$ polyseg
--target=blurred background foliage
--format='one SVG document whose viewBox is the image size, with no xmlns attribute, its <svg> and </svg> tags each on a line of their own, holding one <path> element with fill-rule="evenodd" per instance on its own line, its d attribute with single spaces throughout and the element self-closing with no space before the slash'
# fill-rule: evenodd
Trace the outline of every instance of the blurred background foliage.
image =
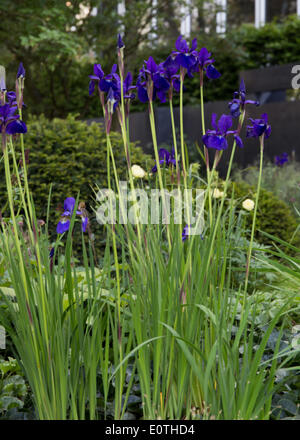
<svg viewBox="0 0 300 440">
<path fill-rule="evenodd" d="M 0 41 L 1 63 L 7 68 L 8 88 L 12 89 L 18 63 L 23 60 L 26 70 L 26 82 L 25 99 L 29 113 L 36 114 L 44 113 L 48 117 L 66 117 L 69 112 L 78 113 L 81 119 L 90 118 L 99 116 L 99 108 L 88 96 L 88 76 L 92 71 L 93 63 L 100 62 L 106 72 L 110 71 L 111 66 L 116 60 L 116 35 L 121 28 L 126 46 L 126 68 L 137 74 L 145 57 L 153 55 L 156 61 L 163 61 L 174 47 L 174 42 L 179 34 L 182 6 L 186 4 L 185 0 L 125 0 L 126 11 L 123 15 L 118 8 L 118 0 L 74 0 L 70 1 L 50 0 L 0 0 Z M 191 37 L 197 37 L 199 47 L 206 46 L 212 51 L 216 66 L 222 74 L 222 79 L 206 85 L 205 100 L 210 101 L 231 98 L 233 91 L 237 88 L 239 70 L 256 68 L 300 60 L 300 20 L 293 15 L 283 20 L 278 19 L 259 29 L 250 24 L 238 25 L 243 22 L 247 4 L 230 15 L 236 19 L 230 25 L 225 37 L 215 33 L 215 16 L 207 6 L 203 8 L 203 0 L 193 0 L 193 6 L 199 8 Z M 198 79 L 187 82 L 185 102 L 192 105 L 198 101 Z M 133 105 L 133 111 L 145 108 L 136 101 Z M 234 9 L 234 2 L 229 2 L 229 7 Z"/>
</svg>

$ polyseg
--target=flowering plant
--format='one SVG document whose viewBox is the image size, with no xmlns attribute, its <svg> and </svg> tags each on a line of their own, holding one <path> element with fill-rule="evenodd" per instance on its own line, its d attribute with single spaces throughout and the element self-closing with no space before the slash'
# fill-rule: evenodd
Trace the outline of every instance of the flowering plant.
<svg viewBox="0 0 300 440">
<path fill-rule="evenodd" d="M 239 419 L 270 418 L 272 392 L 279 355 L 279 340 L 268 364 L 268 374 L 263 356 L 273 329 L 287 309 L 287 304 L 276 313 L 259 341 L 259 351 L 254 348 L 256 302 L 249 293 L 249 273 L 253 270 L 253 243 L 261 183 L 264 142 L 272 133 L 266 113 L 259 119 L 251 119 L 247 129 L 247 137 L 258 138 L 260 145 L 260 168 L 255 200 L 244 200 L 244 209 L 253 211 L 251 232 L 242 282 L 234 290 L 232 262 L 233 238 L 248 234 L 242 226 L 244 214 L 229 196 L 230 178 L 236 147 L 243 147 L 241 131 L 248 109 L 243 81 L 229 106 L 231 115 L 212 116 L 212 129 L 204 129 L 204 88 L 206 80 L 217 80 L 220 76 L 210 52 L 205 47 L 198 51 L 196 38 L 189 44 L 180 35 L 166 60 L 158 65 L 151 56 L 141 66 L 135 87 L 130 71 L 126 75 L 124 61 L 125 45 L 120 34 L 117 40 L 117 62 L 106 75 L 100 64 L 95 64 L 88 88 L 91 97 L 97 91 L 105 121 L 106 155 L 107 187 L 96 194 L 97 203 L 106 202 L 105 209 L 111 214 L 105 224 L 106 232 L 105 248 L 100 262 L 95 254 L 88 213 L 83 202 L 78 203 L 73 197 L 66 197 L 58 225 L 56 241 L 49 243 L 48 231 L 43 232 L 37 220 L 28 183 L 23 135 L 27 130 L 22 118 L 25 69 L 21 65 L 18 72 L 16 94 L 7 94 L 1 81 L 1 133 L 11 221 L 6 224 L 1 219 L 3 248 L 10 265 L 10 272 L 17 305 L 10 299 L 6 299 L 10 315 L 9 329 L 32 389 L 39 419 L 93 419 L 113 414 L 116 419 L 129 418 L 131 388 L 137 376 L 140 388 L 138 400 L 144 419 L 169 419 L 208 418 Z M 148 106 L 155 162 L 148 180 L 158 197 L 158 209 L 147 212 L 139 203 L 145 196 L 143 185 L 144 169 L 132 163 L 129 127 L 130 103 L 136 96 Z M 193 188 L 195 179 L 184 140 L 183 108 L 184 84 L 193 75 L 199 75 L 200 94 L 202 154 L 206 169 L 206 178 L 198 181 L 200 188 Z M 13 199 L 10 159 L 15 172 L 18 166 L 12 136 L 20 134 L 25 186 L 16 174 L 21 197 L 21 206 L 28 232 L 25 236 L 20 229 Z M 154 109 L 156 97 L 161 102 L 169 101 L 173 138 L 171 151 L 158 147 Z M 131 194 L 124 203 L 124 182 L 119 180 L 111 131 L 113 113 L 118 115 Z M 78 217 L 81 221 L 82 237 L 84 270 L 77 270 L 72 252 L 74 223 Z M 230 152 L 226 177 L 220 192 L 214 181 L 224 149 Z M 168 217 L 168 206 L 175 205 L 178 209 L 181 190 L 187 207 L 184 228 L 176 217 Z M 173 104 L 173 92 L 179 93 L 180 148 L 177 144 Z M 169 222 L 156 221 L 156 214 L 160 215 Z M 98 411 L 99 399 L 103 404 L 102 414 Z M 117 204 L 120 214 L 117 219 L 114 215 Z M 166 181 L 173 192 L 166 193 Z M 170 168 L 172 180 L 165 179 Z M 60 255 L 65 241 L 65 254 Z M 88 234 L 88 249 L 84 243 Z M 108 402 L 113 393 L 113 403 Z"/>
</svg>

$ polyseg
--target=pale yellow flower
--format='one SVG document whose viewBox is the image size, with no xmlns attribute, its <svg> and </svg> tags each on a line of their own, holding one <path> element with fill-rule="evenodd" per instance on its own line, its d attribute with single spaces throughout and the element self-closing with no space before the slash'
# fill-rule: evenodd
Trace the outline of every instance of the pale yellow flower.
<svg viewBox="0 0 300 440">
<path fill-rule="evenodd" d="M 146 174 L 145 170 L 138 165 L 133 165 L 131 168 L 132 173 L 133 177 L 138 178 L 143 178 L 147 175 Z"/>
<path fill-rule="evenodd" d="M 253 210 L 255 205 L 254 201 L 250 199 L 247 199 L 243 201 L 242 205 L 244 209 L 248 211 L 252 211 Z"/>
<path fill-rule="evenodd" d="M 218 188 L 215 188 L 212 195 L 213 195 L 213 198 L 219 199 L 217 198 L 222 198 L 224 194 L 224 192 L 219 190 Z"/>
</svg>

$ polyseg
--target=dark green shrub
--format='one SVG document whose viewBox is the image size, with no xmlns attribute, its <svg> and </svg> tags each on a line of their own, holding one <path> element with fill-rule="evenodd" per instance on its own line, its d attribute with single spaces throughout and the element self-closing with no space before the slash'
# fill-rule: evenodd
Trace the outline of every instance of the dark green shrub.
<svg viewBox="0 0 300 440">
<path fill-rule="evenodd" d="M 42 116 L 38 118 L 34 117 L 28 124 L 28 132 L 25 136 L 25 148 L 30 149 L 28 170 L 30 189 L 33 195 L 37 217 L 42 219 L 46 218 L 49 189 L 52 182 L 52 194 L 50 212 L 49 232 L 55 236 L 55 229 L 60 213 L 55 210 L 59 205 L 63 205 L 64 198 L 72 196 L 76 198 L 80 190 L 80 200 L 85 201 L 87 209 L 90 215 L 93 232 L 102 228 L 96 223 L 93 211 L 94 205 L 94 194 L 92 189 L 96 184 L 101 188 L 107 188 L 107 157 L 106 136 L 99 124 L 94 123 L 89 126 L 84 122 L 76 120 L 75 116 L 69 115 L 67 119 L 55 119 L 51 121 Z M 120 134 L 112 132 L 111 139 L 118 172 L 121 179 L 126 179 L 127 164 L 125 159 L 123 142 Z M 138 164 L 146 168 L 148 160 L 150 166 L 153 162 L 151 158 L 143 153 L 139 146 L 131 144 L 132 164 Z M 0 191 L 1 209 L 4 205 L 6 198 L 6 189 L 3 161 L 1 165 Z"/>
<path fill-rule="evenodd" d="M 291 209 L 285 202 L 281 200 L 273 193 L 261 188 L 257 213 L 256 225 L 255 240 L 260 243 L 267 245 L 271 244 L 272 240 L 261 234 L 259 230 L 266 232 L 290 243 L 297 228 L 297 221 Z M 234 197 L 242 210 L 242 202 L 248 198 L 255 201 L 256 193 L 256 187 L 242 182 L 231 184 L 228 192 L 228 196 L 231 196 L 233 187 L 234 189 Z M 250 230 L 252 225 L 253 215 L 254 211 L 250 211 L 246 219 L 246 227 Z M 300 238 L 299 234 L 296 234 L 292 242 L 295 246 L 300 244 Z"/>
<path fill-rule="evenodd" d="M 242 49 L 240 61 L 243 65 L 243 69 L 249 69 L 294 62 L 299 59 L 300 55 L 299 39 L 300 25 L 299 17 L 293 15 L 280 22 L 275 20 L 258 29 L 251 25 L 243 25 L 232 32 L 229 36 L 236 46 Z"/>
</svg>

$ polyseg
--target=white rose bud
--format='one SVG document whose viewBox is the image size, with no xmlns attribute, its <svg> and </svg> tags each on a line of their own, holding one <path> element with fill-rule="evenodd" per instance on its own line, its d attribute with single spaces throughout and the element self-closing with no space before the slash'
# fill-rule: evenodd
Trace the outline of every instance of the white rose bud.
<svg viewBox="0 0 300 440">
<path fill-rule="evenodd" d="M 242 205 L 244 209 L 248 211 L 252 211 L 253 210 L 255 205 L 254 201 L 250 199 L 247 199 L 243 201 Z"/>
<path fill-rule="evenodd" d="M 138 178 L 144 178 L 146 174 L 145 170 L 138 165 L 133 165 L 131 168 L 132 173 L 133 177 Z"/>
</svg>

